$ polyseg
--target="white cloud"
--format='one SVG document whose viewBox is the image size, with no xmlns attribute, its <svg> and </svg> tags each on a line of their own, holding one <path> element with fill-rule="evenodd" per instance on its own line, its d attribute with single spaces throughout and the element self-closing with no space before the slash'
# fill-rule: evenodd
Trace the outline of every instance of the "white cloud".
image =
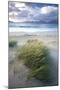
<svg viewBox="0 0 60 90">
<path fill-rule="evenodd" d="M 45 6 L 47 7 L 42 7 L 40 11 L 41 11 L 41 14 L 48 14 L 57 10 L 57 8 L 53 6 Z"/>
<path fill-rule="evenodd" d="M 25 3 L 20 3 L 16 2 L 15 5 L 15 7 L 19 7 L 17 8 L 21 7 L 25 7 L 26 6 Z"/>
<path fill-rule="evenodd" d="M 15 11 L 9 12 L 9 20 L 12 21 L 18 22 L 20 21 L 24 22 L 22 21 L 32 21 L 34 16 L 37 14 L 40 14 L 39 13 L 38 10 L 35 9 L 29 6 L 24 3 L 15 2 L 14 4 L 16 4 L 14 6 L 15 8 L 21 10 L 18 12 Z M 27 17 L 24 17 L 22 16 L 25 15 Z M 19 17 L 20 20 L 18 20 L 18 15 Z M 13 19 L 14 17 L 15 19 L 16 20 Z M 11 8 L 12 8 L 12 7 L 11 6 Z M 23 17 L 23 20 L 22 18 Z M 37 13 L 37 12 L 38 12 L 38 13 Z"/>
<path fill-rule="evenodd" d="M 9 18 L 9 21 L 16 22 L 25 22 L 26 20 L 27 19 L 21 18 L 22 19 L 13 18 Z"/>
<path fill-rule="evenodd" d="M 16 17 L 18 13 L 14 11 L 15 12 L 9 12 L 9 21 L 13 21 L 13 22 L 17 20 Z"/>
<path fill-rule="evenodd" d="M 18 13 L 14 11 L 13 12 L 9 12 L 9 15 L 15 15 L 15 17 Z"/>
</svg>

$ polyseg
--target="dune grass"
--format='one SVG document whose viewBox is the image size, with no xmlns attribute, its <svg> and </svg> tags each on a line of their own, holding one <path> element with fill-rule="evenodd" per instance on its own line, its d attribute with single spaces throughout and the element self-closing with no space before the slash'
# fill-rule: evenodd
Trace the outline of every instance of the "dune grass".
<svg viewBox="0 0 60 90">
<path fill-rule="evenodd" d="M 43 43 L 36 40 L 28 40 L 26 44 L 22 46 L 21 50 L 20 48 L 20 53 L 18 54 L 18 58 L 23 60 L 24 64 L 29 68 L 30 68 L 30 72 L 28 77 L 29 79 L 34 77 L 40 80 L 48 81 L 48 82 L 52 81 L 51 68 L 51 62 L 52 64 L 50 54 L 48 49 Z"/>
<path fill-rule="evenodd" d="M 9 47 L 15 47 L 17 45 L 17 41 L 13 40 L 12 40 L 10 41 L 9 42 Z"/>
</svg>

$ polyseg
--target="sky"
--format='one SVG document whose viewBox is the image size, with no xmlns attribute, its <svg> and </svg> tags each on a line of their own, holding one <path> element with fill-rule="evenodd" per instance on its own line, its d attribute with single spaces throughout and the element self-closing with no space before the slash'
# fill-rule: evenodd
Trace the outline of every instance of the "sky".
<svg viewBox="0 0 60 90">
<path fill-rule="evenodd" d="M 15 2 L 9 1 L 8 7 L 9 21 L 11 22 L 15 22 L 13 23 L 18 22 L 34 22 L 47 23 L 56 23 L 58 20 L 58 5 L 56 4 L 50 4 L 36 3 L 20 2 Z"/>
</svg>

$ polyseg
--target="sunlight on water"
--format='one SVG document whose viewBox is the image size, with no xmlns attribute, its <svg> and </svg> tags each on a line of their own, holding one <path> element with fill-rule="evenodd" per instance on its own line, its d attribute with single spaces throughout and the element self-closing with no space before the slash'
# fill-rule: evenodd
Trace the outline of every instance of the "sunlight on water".
<svg viewBox="0 0 60 90">
<path fill-rule="evenodd" d="M 38 32 L 51 31 L 57 31 L 57 28 L 22 28 L 10 27 L 9 30 L 9 32 L 30 32 L 28 33 L 33 32 Z"/>
</svg>

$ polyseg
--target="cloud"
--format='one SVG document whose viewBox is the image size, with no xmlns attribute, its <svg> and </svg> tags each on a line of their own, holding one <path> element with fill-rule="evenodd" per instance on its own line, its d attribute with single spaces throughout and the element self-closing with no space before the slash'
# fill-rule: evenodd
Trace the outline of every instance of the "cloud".
<svg viewBox="0 0 60 90">
<path fill-rule="evenodd" d="M 27 10 L 28 8 L 28 6 L 24 3 L 15 2 L 15 7 L 21 11 L 23 10 Z"/>
<path fill-rule="evenodd" d="M 16 11 L 13 11 L 13 12 L 9 12 L 9 21 L 13 21 L 13 22 L 17 20 L 15 19 L 18 14 Z M 14 19 L 15 19 L 15 20 Z"/>
<path fill-rule="evenodd" d="M 44 14 L 48 14 L 57 10 L 57 7 L 51 6 L 45 6 L 47 7 L 42 7 L 41 9 L 41 13 Z"/>
<path fill-rule="evenodd" d="M 23 3 L 15 2 L 15 7 L 19 7 L 17 8 L 21 7 L 25 7 L 25 3 Z"/>
<path fill-rule="evenodd" d="M 51 5 L 47 5 L 49 4 L 42 6 L 41 4 L 41 8 L 39 5 L 39 8 L 36 4 L 34 5 L 31 4 L 29 5 L 25 3 L 16 2 L 12 3 L 12 1 L 9 5 L 9 20 L 15 22 L 24 22 L 35 21 L 33 22 L 40 21 L 45 21 L 43 22 L 47 21 L 46 22 L 50 21 L 54 19 L 57 19 L 58 13 L 57 14 L 58 10 L 57 6 Z"/>
<path fill-rule="evenodd" d="M 10 12 L 9 15 L 11 16 L 15 15 L 15 17 L 18 13 L 14 11 L 15 12 Z"/>
</svg>

